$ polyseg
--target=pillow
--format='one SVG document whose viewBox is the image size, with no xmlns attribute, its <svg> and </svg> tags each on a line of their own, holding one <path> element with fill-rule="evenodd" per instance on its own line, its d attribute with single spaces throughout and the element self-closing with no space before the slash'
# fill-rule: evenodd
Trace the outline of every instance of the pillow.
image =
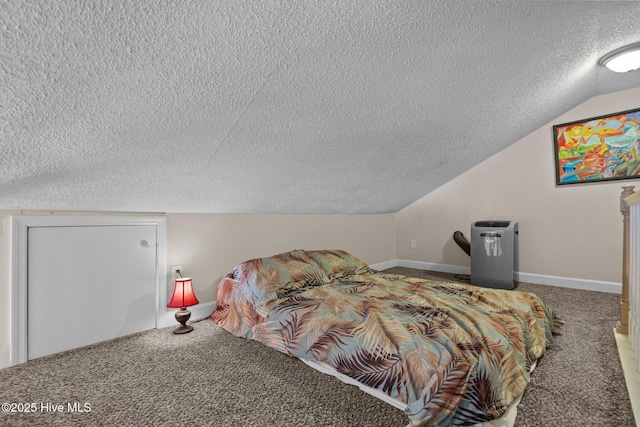
<svg viewBox="0 0 640 427">
<path fill-rule="evenodd" d="M 255 288 L 259 298 L 263 293 L 266 298 L 275 293 L 281 293 L 307 286 L 315 286 L 324 284 L 330 281 L 324 270 L 303 250 L 296 250 L 268 257 L 255 259 L 243 262 L 234 269 L 234 278 L 242 283 L 246 283 Z"/>
<path fill-rule="evenodd" d="M 307 251 L 308 255 L 326 272 L 330 279 L 338 278 L 350 275 L 361 274 L 366 272 L 369 270 L 369 266 L 363 261 L 347 252 L 342 250 L 317 250 L 313 251 Z"/>
</svg>

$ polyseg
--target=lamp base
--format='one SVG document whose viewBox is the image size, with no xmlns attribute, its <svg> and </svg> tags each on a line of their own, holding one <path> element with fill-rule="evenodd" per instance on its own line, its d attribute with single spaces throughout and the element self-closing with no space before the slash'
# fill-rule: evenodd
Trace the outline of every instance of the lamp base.
<svg viewBox="0 0 640 427">
<path fill-rule="evenodd" d="M 173 334 L 182 334 L 187 333 L 193 330 L 193 327 L 190 325 L 186 325 L 186 323 L 189 319 L 191 315 L 191 312 L 185 308 L 181 308 L 176 312 L 175 317 L 180 324 L 177 328 L 173 330 Z"/>
</svg>

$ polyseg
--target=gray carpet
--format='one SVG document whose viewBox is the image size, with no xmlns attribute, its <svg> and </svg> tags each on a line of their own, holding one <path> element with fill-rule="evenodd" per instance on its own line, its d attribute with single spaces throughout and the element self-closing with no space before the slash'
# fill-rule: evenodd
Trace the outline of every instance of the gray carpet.
<svg viewBox="0 0 640 427">
<path fill-rule="evenodd" d="M 408 423 L 404 413 L 328 376 L 318 373 L 297 360 L 253 342 L 232 336 L 209 320 L 194 323 L 194 331 L 185 335 L 173 335 L 170 328 L 149 331 L 31 361 L 22 365 L 0 370 L 0 401 L 24 404 L 36 411 L 29 413 L 0 413 L 0 426 L 174 426 L 180 424 L 196 426 L 402 426 Z M 635 426 L 613 333 L 617 318 L 619 297 L 609 294 L 527 284 L 521 284 L 519 289 L 539 294 L 566 322 L 553 345 L 541 360 L 519 408 L 516 426 Z M 423 277 L 459 280 L 450 275 L 395 267 L 387 272 Z M 68 404 L 80 406 L 90 404 L 90 412 L 69 412 Z M 63 405 L 64 413 L 52 413 L 54 405 Z"/>
</svg>

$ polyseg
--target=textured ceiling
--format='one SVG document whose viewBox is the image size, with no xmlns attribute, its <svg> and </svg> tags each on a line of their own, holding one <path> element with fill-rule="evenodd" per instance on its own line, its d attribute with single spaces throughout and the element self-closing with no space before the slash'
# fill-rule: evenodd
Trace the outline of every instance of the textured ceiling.
<svg viewBox="0 0 640 427">
<path fill-rule="evenodd" d="M 0 209 L 335 214 L 396 212 L 590 97 L 640 85 L 640 71 L 617 75 L 597 65 L 598 58 L 611 50 L 640 39 L 640 2 L 544 1 L 407 1 L 335 0 L 329 1 L 91 0 L 37 1 L 0 0 Z M 545 151 L 552 140 L 540 142 Z"/>
</svg>

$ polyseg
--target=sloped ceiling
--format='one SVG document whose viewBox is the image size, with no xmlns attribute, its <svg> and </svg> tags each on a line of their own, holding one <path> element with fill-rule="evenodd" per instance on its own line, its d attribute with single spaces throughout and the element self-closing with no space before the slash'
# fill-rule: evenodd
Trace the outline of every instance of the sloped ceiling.
<svg viewBox="0 0 640 427">
<path fill-rule="evenodd" d="M 597 65 L 599 56 L 640 39 L 640 1 L 410 1 L 334 0 L 329 1 L 153 0 L 36 1 L 0 0 L 0 106 L 1 110 L 0 209 L 90 210 L 107 211 L 335 214 L 396 212 L 576 105 L 596 95 L 640 86 L 640 71 L 617 75 Z M 551 155 L 551 137 L 539 145 Z"/>
</svg>

